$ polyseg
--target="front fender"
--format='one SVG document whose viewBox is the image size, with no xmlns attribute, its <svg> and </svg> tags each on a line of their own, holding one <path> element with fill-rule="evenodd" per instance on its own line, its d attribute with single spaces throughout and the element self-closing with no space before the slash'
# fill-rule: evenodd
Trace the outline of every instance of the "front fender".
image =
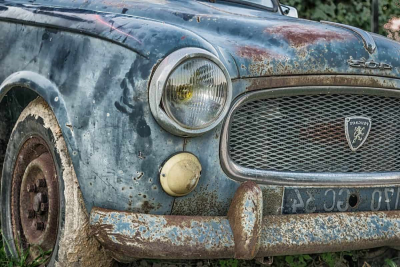
<svg viewBox="0 0 400 267">
<path fill-rule="evenodd" d="M 158 177 L 158 168 L 169 155 L 183 150 L 183 139 L 167 133 L 160 128 L 151 115 L 148 103 L 148 83 L 151 73 L 157 61 L 141 56 L 130 49 L 109 41 L 82 34 L 12 22 L 0 22 L 0 81 L 4 81 L 1 88 L 1 99 L 12 88 L 20 87 L 29 88 L 45 99 L 54 112 L 64 135 L 78 179 L 86 207 L 89 212 L 93 206 L 119 210 L 160 214 L 170 214 L 174 198 L 168 195 L 162 190 Z"/>
<path fill-rule="evenodd" d="M 64 139 L 66 140 L 70 153 L 76 150 L 76 143 L 72 131 L 68 128 L 70 119 L 67 111 L 63 97 L 58 88 L 55 84 L 45 77 L 37 73 L 30 71 L 21 71 L 12 74 L 5 79 L 0 86 L 0 103 L 10 90 L 14 88 L 25 88 L 33 91 L 46 101 L 55 115 L 62 130 Z"/>
</svg>

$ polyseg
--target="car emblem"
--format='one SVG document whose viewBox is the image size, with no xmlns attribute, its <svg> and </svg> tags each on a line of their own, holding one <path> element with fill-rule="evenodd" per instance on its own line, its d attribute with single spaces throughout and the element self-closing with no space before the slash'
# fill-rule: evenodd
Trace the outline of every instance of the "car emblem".
<svg viewBox="0 0 400 267">
<path fill-rule="evenodd" d="M 348 143 L 352 151 L 355 151 L 363 145 L 367 138 L 369 134 L 371 127 L 371 121 L 369 118 L 363 117 L 348 117 L 346 118 L 345 119 L 345 132 Z"/>
<path fill-rule="evenodd" d="M 350 67 L 359 68 L 369 69 L 388 70 L 392 70 L 393 67 L 389 64 L 380 62 L 376 62 L 372 60 L 369 60 L 369 61 L 364 58 L 362 58 L 359 60 L 355 60 L 351 58 L 348 61 L 348 63 Z"/>
</svg>

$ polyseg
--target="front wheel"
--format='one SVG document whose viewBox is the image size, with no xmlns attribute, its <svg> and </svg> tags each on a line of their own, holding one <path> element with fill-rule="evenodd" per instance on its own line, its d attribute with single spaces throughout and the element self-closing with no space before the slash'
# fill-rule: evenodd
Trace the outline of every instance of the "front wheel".
<svg viewBox="0 0 400 267">
<path fill-rule="evenodd" d="M 4 162 L 1 182 L 2 220 L 1 226 L 6 249 L 9 256 L 18 257 L 29 251 L 30 262 L 40 256 L 45 252 L 50 252 L 45 263 L 49 266 L 110 266 L 112 262 L 111 258 L 101 249 L 97 241 L 89 236 L 88 217 L 75 173 L 60 128 L 54 115 L 43 99 L 39 98 L 29 104 L 20 116 L 12 133 L 9 141 Z"/>
</svg>

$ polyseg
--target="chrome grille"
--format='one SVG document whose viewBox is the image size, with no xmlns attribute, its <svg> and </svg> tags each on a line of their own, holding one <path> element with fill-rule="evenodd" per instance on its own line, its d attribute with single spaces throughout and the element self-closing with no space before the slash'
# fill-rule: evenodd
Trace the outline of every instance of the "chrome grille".
<svg viewBox="0 0 400 267">
<path fill-rule="evenodd" d="M 373 95 L 345 94 L 316 94 L 312 95 L 283 96 L 275 98 L 264 98 L 253 100 L 242 105 L 232 114 L 228 142 L 229 153 L 231 160 L 240 166 L 259 170 L 301 172 L 345 172 L 349 173 L 399 171 L 400 167 L 400 99 L 396 97 L 389 97 Z M 371 119 L 371 131 L 366 141 L 361 148 L 354 152 L 350 149 L 345 136 L 344 122 L 346 117 L 363 116 Z"/>
</svg>

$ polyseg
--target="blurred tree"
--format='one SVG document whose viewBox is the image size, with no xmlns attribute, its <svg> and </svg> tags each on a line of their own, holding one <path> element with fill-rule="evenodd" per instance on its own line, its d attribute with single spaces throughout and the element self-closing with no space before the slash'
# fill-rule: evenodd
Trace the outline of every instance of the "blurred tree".
<svg viewBox="0 0 400 267">
<path fill-rule="evenodd" d="M 299 17 L 318 21 L 321 20 L 327 20 L 350 25 L 358 27 L 368 31 L 371 31 L 371 0 L 281 0 L 281 3 L 296 7 L 299 13 Z M 394 17 L 400 17 L 400 4 L 399 0 L 379 0 L 379 34 L 387 35 L 386 31 L 390 26 L 383 27 Z"/>
</svg>

